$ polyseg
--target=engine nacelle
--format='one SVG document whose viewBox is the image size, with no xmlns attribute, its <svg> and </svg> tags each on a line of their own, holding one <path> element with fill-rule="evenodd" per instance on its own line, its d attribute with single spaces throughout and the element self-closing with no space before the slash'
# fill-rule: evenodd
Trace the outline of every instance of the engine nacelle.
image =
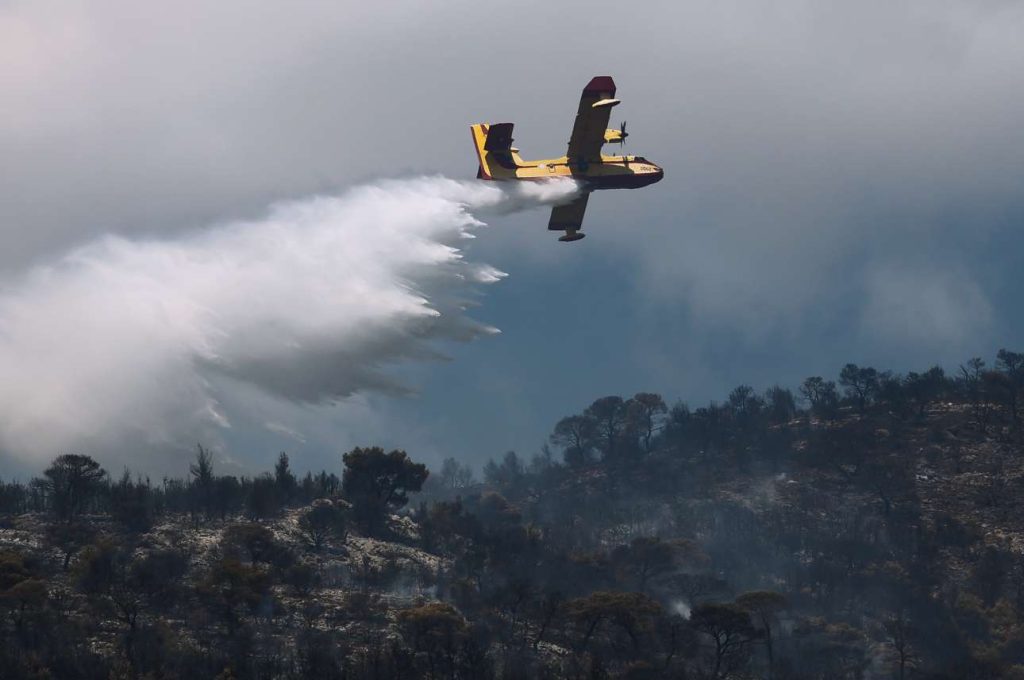
<svg viewBox="0 0 1024 680">
<path fill-rule="evenodd" d="M 604 136 L 604 143 L 622 143 L 629 134 L 619 129 L 606 129 Z"/>
</svg>

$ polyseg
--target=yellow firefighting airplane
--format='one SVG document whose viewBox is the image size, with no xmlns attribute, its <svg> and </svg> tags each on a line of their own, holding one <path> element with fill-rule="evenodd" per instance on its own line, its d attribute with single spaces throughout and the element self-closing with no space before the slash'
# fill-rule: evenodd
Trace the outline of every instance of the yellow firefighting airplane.
<svg viewBox="0 0 1024 680">
<path fill-rule="evenodd" d="M 522 180 L 535 181 L 549 178 L 570 177 L 583 184 L 583 194 L 571 203 L 553 208 L 548 226 L 549 230 L 566 232 L 558 241 L 569 242 L 585 238 L 580 230 L 590 192 L 599 189 L 638 188 L 657 182 L 663 178 L 663 169 L 640 156 L 610 156 L 600 153 L 605 143 L 624 143 L 627 136 L 625 121 L 618 130 L 608 128 L 611 108 L 621 102 L 614 97 L 617 87 L 610 76 L 593 77 L 583 91 L 566 155 L 559 158 L 530 161 L 524 161 L 512 145 L 513 123 L 477 124 L 470 126 L 479 159 L 478 178 L 489 180 Z"/>
</svg>

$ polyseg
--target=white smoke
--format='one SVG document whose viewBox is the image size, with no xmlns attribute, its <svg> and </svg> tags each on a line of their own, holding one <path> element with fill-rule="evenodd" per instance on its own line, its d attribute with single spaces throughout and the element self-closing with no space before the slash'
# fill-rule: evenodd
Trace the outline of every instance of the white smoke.
<svg viewBox="0 0 1024 680">
<path fill-rule="evenodd" d="M 691 605 L 682 599 L 675 599 L 670 604 L 670 610 L 675 614 L 680 616 L 684 619 L 689 619 L 692 611 Z"/>
<path fill-rule="evenodd" d="M 223 405 L 245 402 L 231 399 L 232 392 L 257 390 L 272 399 L 321 404 L 366 391 L 402 394 L 407 388 L 390 377 L 385 368 L 396 361 L 437 357 L 434 339 L 466 340 L 497 331 L 465 315 L 477 285 L 496 282 L 506 275 L 496 269 L 465 260 L 459 246 L 482 224 L 473 214 L 508 211 L 572 199 L 578 188 L 571 182 L 509 187 L 433 177 L 382 182 L 355 188 L 338 197 L 323 196 L 274 206 L 263 219 L 217 225 L 179 239 L 138 241 L 109 236 L 70 253 L 52 265 L 37 268 L 0 289 L 0 454 L 36 463 L 72 449 L 139 450 L 190 448 L 197 439 L 231 426 L 233 415 Z"/>
</svg>

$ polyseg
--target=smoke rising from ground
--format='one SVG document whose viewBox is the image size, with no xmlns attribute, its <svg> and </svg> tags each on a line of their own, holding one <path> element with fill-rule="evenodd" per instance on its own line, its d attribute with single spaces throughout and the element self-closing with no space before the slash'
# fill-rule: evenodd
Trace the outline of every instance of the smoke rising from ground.
<svg viewBox="0 0 1024 680">
<path fill-rule="evenodd" d="M 271 398 L 300 403 L 326 403 L 367 391 L 401 394 L 409 389 L 389 376 L 386 367 L 396 361 L 438 358 L 435 340 L 467 340 L 498 331 L 475 321 L 466 314 L 479 285 L 499 281 L 505 273 L 465 259 L 461 247 L 483 223 L 473 215 L 511 211 L 570 199 L 578 189 L 572 182 L 504 188 L 489 184 L 433 177 L 381 182 L 353 189 L 340 196 L 321 196 L 274 206 L 263 219 L 220 224 L 173 240 L 134 240 L 105 236 L 0 288 L 0 454 L 38 463 L 64 451 L 98 448 L 115 451 L 190 448 L 196 440 L 230 427 L 234 415 L 223 404 L 245 403 L 231 393 L 256 390 Z"/>
</svg>

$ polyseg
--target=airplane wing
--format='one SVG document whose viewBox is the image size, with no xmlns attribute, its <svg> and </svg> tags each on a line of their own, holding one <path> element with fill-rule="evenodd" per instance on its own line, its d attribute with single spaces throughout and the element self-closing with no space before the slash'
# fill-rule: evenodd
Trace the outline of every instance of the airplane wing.
<svg viewBox="0 0 1024 680">
<path fill-rule="evenodd" d="M 620 102 L 614 98 L 616 87 L 611 76 L 599 76 L 593 78 L 584 89 L 581 98 L 568 147 L 567 156 L 571 164 L 583 164 L 588 161 L 599 160 L 605 132 L 608 127 L 611 108 Z"/>
<path fill-rule="evenodd" d="M 553 207 L 548 226 L 548 230 L 567 232 L 558 240 L 568 241 L 577 240 L 585 235 L 577 233 L 581 226 L 588 201 L 589 193 L 584 193 L 569 204 Z"/>
</svg>

